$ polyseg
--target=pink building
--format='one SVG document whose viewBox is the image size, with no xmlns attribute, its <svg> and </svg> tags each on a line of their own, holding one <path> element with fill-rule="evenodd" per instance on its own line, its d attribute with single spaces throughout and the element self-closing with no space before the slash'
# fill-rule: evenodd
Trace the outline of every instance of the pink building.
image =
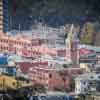
<svg viewBox="0 0 100 100">
<path fill-rule="evenodd" d="M 16 35 L 15 37 L 11 36 L 8 36 L 3 34 L 2 36 L 1 34 L 0 41 L 0 51 L 11 53 L 14 53 L 21 56 L 26 57 L 33 57 L 41 55 L 48 54 L 52 56 L 54 56 L 58 54 L 59 54 L 59 49 L 60 51 L 63 49 L 55 48 L 49 48 L 47 44 L 43 43 L 48 40 L 40 39 L 35 39 L 31 40 L 21 36 L 22 35 Z M 63 53 L 62 55 L 64 55 Z M 61 56 L 61 53 L 60 54 Z"/>
<path fill-rule="evenodd" d="M 20 69 L 20 74 L 24 73 L 22 74 L 26 75 L 27 75 L 27 76 L 33 83 L 34 84 L 41 84 L 48 87 L 48 89 L 53 89 L 51 90 L 55 89 L 60 88 L 58 89 L 65 88 L 66 88 L 70 90 L 70 80 L 71 76 L 81 74 L 83 73 L 83 70 L 79 68 L 75 67 L 76 68 L 70 68 L 62 70 L 58 69 L 55 69 L 48 65 L 48 62 L 43 62 L 39 63 L 39 62 L 34 63 L 24 62 L 19 62 L 21 63 L 17 63 L 18 69 Z"/>
</svg>

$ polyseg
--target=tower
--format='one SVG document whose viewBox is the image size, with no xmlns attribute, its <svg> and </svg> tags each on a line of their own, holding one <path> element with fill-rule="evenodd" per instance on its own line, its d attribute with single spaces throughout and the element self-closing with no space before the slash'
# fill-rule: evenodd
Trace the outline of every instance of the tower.
<svg viewBox="0 0 100 100">
<path fill-rule="evenodd" d="M 72 36 L 73 24 L 72 25 L 68 34 L 67 33 L 66 44 L 66 58 L 68 63 L 72 63 L 71 56 L 71 44 Z"/>
<path fill-rule="evenodd" d="M 8 31 L 9 29 L 9 21 L 8 8 L 8 0 L 0 0 L 0 33 L 3 33 L 4 31 L 4 33 Z"/>
<path fill-rule="evenodd" d="M 77 65 L 78 63 L 78 48 L 77 50 L 78 46 L 79 40 L 78 41 L 77 32 L 76 33 L 75 28 L 73 24 L 72 24 L 70 28 L 70 30 L 67 37 L 66 42 L 66 59 L 68 63 L 72 63 L 73 65 Z"/>
</svg>

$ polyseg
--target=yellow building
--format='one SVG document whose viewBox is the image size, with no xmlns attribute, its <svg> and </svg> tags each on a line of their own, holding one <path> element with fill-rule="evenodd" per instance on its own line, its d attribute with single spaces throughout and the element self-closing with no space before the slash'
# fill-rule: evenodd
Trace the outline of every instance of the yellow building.
<svg viewBox="0 0 100 100">
<path fill-rule="evenodd" d="M 17 82 L 14 77 L 12 77 L 5 75 L 0 75 L 0 90 L 12 89 L 16 89 L 17 87 Z"/>
<path fill-rule="evenodd" d="M 87 68 L 87 64 L 83 63 L 80 63 L 80 68 L 85 69 Z"/>
<path fill-rule="evenodd" d="M 5 75 L 0 75 L 0 90 L 14 89 L 25 87 L 29 86 L 33 86 L 32 85 L 29 81 L 28 83 L 24 81 L 19 81 L 18 79 L 18 81 L 13 77 Z"/>
<path fill-rule="evenodd" d="M 81 42 L 84 43 L 89 44 L 93 43 L 94 35 L 95 34 L 94 27 L 93 23 L 88 22 L 86 23 L 85 23 L 83 28 L 81 37 L 80 38 Z"/>
<path fill-rule="evenodd" d="M 87 71 L 88 72 L 92 71 L 91 70 L 91 66 L 90 68 L 91 64 L 85 63 L 80 63 L 80 68 L 81 68 Z"/>
</svg>

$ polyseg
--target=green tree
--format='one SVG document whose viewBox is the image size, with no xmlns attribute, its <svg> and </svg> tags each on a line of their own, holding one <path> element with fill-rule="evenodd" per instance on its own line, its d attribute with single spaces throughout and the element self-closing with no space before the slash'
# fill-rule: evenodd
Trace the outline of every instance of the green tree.
<svg viewBox="0 0 100 100">
<path fill-rule="evenodd" d="M 68 68 L 73 65 L 71 64 L 63 64 L 64 69 L 65 68 Z"/>
<path fill-rule="evenodd" d="M 75 89 L 75 82 L 74 77 L 71 77 L 70 80 L 70 85 L 71 91 L 74 91 Z"/>
<path fill-rule="evenodd" d="M 62 90 L 66 91 L 66 83 L 67 73 L 64 71 L 59 71 L 59 73 L 61 77 L 64 84 L 63 89 Z"/>
<path fill-rule="evenodd" d="M 32 87 L 33 91 L 33 92 L 44 93 L 46 93 L 46 89 L 44 85 L 38 84 L 36 84 Z"/>
<path fill-rule="evenodd" d="M 64 68 L 68 68 L 69 66 L 67 64 L 63 64 L 63 66 Z"/>
</svg>

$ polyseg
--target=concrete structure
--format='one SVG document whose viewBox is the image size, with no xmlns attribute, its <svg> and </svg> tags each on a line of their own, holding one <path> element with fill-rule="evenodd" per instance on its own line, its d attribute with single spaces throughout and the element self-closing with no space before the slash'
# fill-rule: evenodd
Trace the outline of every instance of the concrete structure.
<svg viewBox="0 0 100 100">
<path fill-rule="evenodd" d="M 99 89 L 100 83 L 100 73 L 96 74 L 97 73 L 87 73 L 80 75 L 77 77 L 76 76 L 75 83 L 75 93 L 78 94 L 83 94 L 93 92 L 100 92 L 100 87 Z"/>
<path fill-rule="evenodd" d="M 9 30 L 9 26 L 7 25 L 9 25 L 9 21 L 8 8 L 8 0 L 0 0 L 0 34 L 3 32 L 7 32 Z"/>
</svg>

